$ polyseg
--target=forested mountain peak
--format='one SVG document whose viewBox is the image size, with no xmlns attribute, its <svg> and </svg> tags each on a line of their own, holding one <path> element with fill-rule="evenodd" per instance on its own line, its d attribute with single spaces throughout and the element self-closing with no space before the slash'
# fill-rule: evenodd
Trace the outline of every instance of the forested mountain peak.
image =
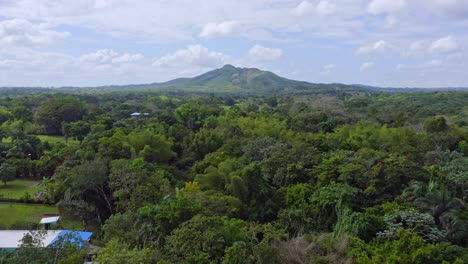
<svg viewBox="0 0 468 264">
<path fill-rule="evenodd" d="M 192 78 L 177 79 L 156 85 L 165 90 L 178 90 L 194 92 L 227 93 L 238 93 L 256 95 L 265 95 L 290 93 L 294 94 L 327 93 L 334 93 L 338 90 L 346 90 L 361 91 L 366 89 L 361 87 L 341 84 L 316 84 L 303 81 L 292 80 L 279 76 L 273 72 L 261 70 L 256 68 L 242 68 L 227 64 L 220 68 L 212 70 Z"/>
<path fill-rule="evenodd" d="M 35 93 L 99 91 L 100 92 L 148 90 L 165 93 L 176 93 L 221 94 L 229 94 L 241 96 L 279 96 L 288 95 L 292 96 L 305 95 L 347 95 L 379 92 L 402 93 L 427 92 L 435 92 L 464 91 L 468 89 L 462 87 L 428 88 L 386 88 L 357 84 L 327 83 L 315 83 L 284 78 L 272 72 L 263 70 L 256 68 L 244 68 L 227 64 L 222 67 L 215 69 L 194 77 L 181 77 L 164 82 L 158 83 L 140 84 L 114 85 L 91 87 L 65 87 L 55 88 L 33 87 L 0 87 L 0 94 L 5 95 L 15 95 Z"/>
</svg>

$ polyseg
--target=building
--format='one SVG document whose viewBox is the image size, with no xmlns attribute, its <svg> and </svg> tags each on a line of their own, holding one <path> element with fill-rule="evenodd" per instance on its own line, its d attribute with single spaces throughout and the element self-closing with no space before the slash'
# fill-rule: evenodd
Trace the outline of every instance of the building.
<svg viewBox="0 0 468 264">
<path fill-rule="evenodd" d="M 49 230 L 51 225 L 58 225 L 60 218 L 60 216 L 54 216 L 50 217 L 47 217 L 43 218 L 40 220 L 40 224 L 43 224 L 45 230 Z"/>
<path fill-rule="evenodd" d="M 0 230 L 0 249 L 11 250 L 15 250 L 21 246 L 21 241 L 24 237 L 32 232 L 41 232 L 41 244 L 37 245 L 39 247 L 50 247 L 56 245 L 59 240 L 66 241 L 72 243 L 77 244 L 81 247 L 88 247 L 90 237 L 92 236 L 92 232 L 86 232 L 66 230 L 32 230 L 34 231 L 26 230 Z"/>
<path fill-rule="evenodd" d="M 149 113 L 144 112 L 146 113 L 133 112 L 135 113 L 130 114 L 131 118 L 138 118 L 142 116 L 149 116 Z"/>
</svg>

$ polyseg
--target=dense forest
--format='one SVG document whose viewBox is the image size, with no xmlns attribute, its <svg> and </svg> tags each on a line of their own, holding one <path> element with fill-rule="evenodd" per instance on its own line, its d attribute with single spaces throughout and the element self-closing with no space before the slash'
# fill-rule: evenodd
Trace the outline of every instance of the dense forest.
<svg viewBox="0 0 468 264">
<path fill-rule="evenodd" d="M 40 179 L 46 191 L 40 202 L 57 205 L 61 216 L 80 222 L 82 229 L 94 231 L 92 243 L 100 248 L 96 259 L 97 263 L 364 263 L 468 263 L 468 92 L 393 93 L 369 91 L 329 92 L 325 94 L 262 96 L 249 97 L 233 94 L 205 94 L 116 91 L 104 92 L 80 92 L 12 94 L 0 96 L 1 180 L 6 184 L 15 179 Z M 0 258 L 4 263 L 21 262 L 21 254 L 6 252 Z M 59 263 L 84 263 L 76 258 L 76 252 L 60 255 Z M 64 142 L 51 142 L 41 139 L 41 135 L 64 137 Z M 47 255 L 38 252 L 33 261 L 45 264 Z M 15 228 L 31 229 L 34 223 L 17 222 Z"/>
</svg>

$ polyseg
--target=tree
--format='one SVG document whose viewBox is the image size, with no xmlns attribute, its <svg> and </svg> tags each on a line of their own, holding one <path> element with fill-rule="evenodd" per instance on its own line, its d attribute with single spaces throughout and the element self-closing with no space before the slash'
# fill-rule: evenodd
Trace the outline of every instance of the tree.
<svg viewBox="0 0 468 264">
<path fill-rule="evenodd" d="M 203 126 L 205 119 L 211 116 L 217 116 L 221 114 L 223 110 L 220 105 L 212 103 L 206 104 L 190 102 L 191 103 L 186 103 L 182 105 L 175 110 L 175 116 L 180 123 L 185 125 L 188 128 L 194 131 L 198 130 Z"/>
<path fill-rule="evenodd" d="M 415 182 L 406 189 L 404 193 L 404 197 L 407 197 L 423 210 L 429 213 L 434 217 L 435 223 L 447 232 L 447 238 L 451 241 L 462 243 L 460 244 L 467 243 L 466 239 L 468 232 L 468 220 L 466 216 L 467 206 L 463 200 L 452 196 L 447 187 L 443 184 L 432 181 L 427 184 L 420 182 Z"/>
<path fill-rule="evenodd" d="M 11 113 L 16 120 L 22 120 L 26 122 L 32 122 L 33 120 L 33 115 L 31 111 L 28 107 L 21 105 L 17 105 L 19 106 L 15 106 L 11 109 Z"/>
<path fill-rule="evenodd" d="M 89 123 L 82 121 L 78 121 L 73 123 L 72 124 L 71 131 L 70 131 L 72 136 L 81 143 L 83 142 L 83 140 L 85 137 L 90 131 L 90 127 Z"/>
<path fill-rule="evenodd" d="M 65 188 L 63 197 L 59 203 L 59 208 L 65 212 L 81 217 L 84 222 L 89 221 L 88 216 L 94 216 L 101 223 L 110 216 L 114 212 L 112 198 L 108 185 L 108 172 L 107 163 L 103 160 L 94 160 L 96 161 L 85 162 L 66 171 L 58 177 L 61 182 L 62 188 Z"/>
<path fill-rule="evenodd" d="M 109 176 L 109 186 L 112 192 L 117 210 L 121 212 L 136 210 L 147 203 L 158 203 L 161 198 L 170 192 L 170 186 L 169 182 L 165 177 L 167 172 L 162 169 L 157 169 L 153 172 L 151 172 L 147 169 L 137 165 L 139 161 L 145 165 L 149 165 L 140 159 L 132 161 L 128 160 L 115 160 L 111 162 L 111 168 Z"/>
<path fill-rule="evenodd" d="M 127 138 L 125 134 L 122 129 L 118 128 L 111 137 L 103 137 L 99 139 L 99 153 L 104 157 L 112 159 L 131 158 L 131 147 L 127 142 Z"/>
<path fill-rule="evenodd" d="M 369 245 L 358 239 L 353 240 L 351 252 L 356 263 L 367 263 L 372 264 L 385 263 L 398 264 L 396 263 L 407 264 L 419 264 L 454 263 L 466 263 L 461 258 L 463 255 L 463 251 L 447 243 L 441 244 L 431 244 L 427 243 L 420 237 L 413 233 L 404 231 L 403 229 L 400 229 L 396 240 L 389 240 L 378 241 Z"/>
<path fill-rule="evenodd" d="M 107 244 L 105 248 L 100 251 L 97 258 L 92 262 L 101 263 L 117 264 L 136 263 L 156 263 L 151 249 L 147 248 L 140 249 L 136 248 L 132 248 L 124 241 L 113 239 Z"/>
<path fill-rule="evenodd" d="M 14 181 L 16 176 L 16 168 L 11 165 L 7 163 L 4 163 L 0 165 L 0 179 L 4 184 L 5 185 L 10 181 Z"/>
<path fill-rule="evenodd" d="M 424 122 L 424 127 L 427 132 L 432 132 L 430 133 L 436 132 L 440 132 L 445 131 L 448 127 L 446 120 L 443 116 L 434 116 L 436 117 L 431 117 L 426 119 Z"/>
<path fill-rule="evenodd" d="M 52 97 L 44 101 L 38 108 L 35 113 L 35 120 L 44 126 L 48 134 L 61 134 L 62 122 L 73 122 L 81 119 L 85 113 L 85 109 L 83 103 L 76 97 L 69 96 L 67 97 Z"/>
<path fill-rule="evenodd" d="M 385 238 L 389 240 L 398 238 L 399 229 L 403 229 L 406 231 L 418 234 L 420 236 L 426 241 L 433 242 L 440 242 L 445 241 L 446 236 L 445 232 L 439 230 L 435 225 L 434 218 L 430 214 L 426 213 L 421 213 L 412 208 L 407 210 L 396 210 L 390 214 L 384 215 L 384 220 L 387 225 L 387 227 L 383 232 L 379 232 L 377 236 Z"/>
<path fill-rule="evenodd" d="M 225 246 L 225 242 L 218 230 L 223 225 L 222 220 L 218 217 L 208 217 L 197 215 L 190 220 L 185 222 L 178 228 L 173 231 L 167 238 L 165 248 L 172 255 L 186 257 L 192 255 L 197 255 L 201 253 L 207 253 L 214 260 L 220 260 L 223 255 Z"/>
<path fill-rule="evenodd" d="M 246 246 L 247 245 L 243 242 L 236 242 L 231 246 L 225 249 L 225 255 L 222 263 L 225 264 L 248 264 L 248 254 Z"/>
<path fill-rule="evenodd" d="M 128 141 L 135 151 L 141 157 L 148 162 L 152 162 L 167 163 L 168 161 L 176 156 L 176 153 L 172 151 L 173 142 L 165 137 L 165 135 L 157 134 L 149 129 L 139 132 L 133 132 L 128 135 Z"/>
</svg>

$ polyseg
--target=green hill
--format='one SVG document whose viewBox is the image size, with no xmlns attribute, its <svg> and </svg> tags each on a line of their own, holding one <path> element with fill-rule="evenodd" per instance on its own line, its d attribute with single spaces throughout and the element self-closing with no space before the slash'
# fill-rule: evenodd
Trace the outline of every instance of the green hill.
<svg viewBox="0 0 468 264">
<path fill-rule="evenodd" d="M 230 65 L 226 65 L 221 68 L 213 70 L 198 76 L 191 78 L 177 79 L 177 81 L 170 81 L 166 83 L 157 84 L 153 84 L 153 88 L 158 88 L 166 90 L 192 92 L 231 93 L 239 93 L 256 95 L 283 94 L 285 93 L 292 94 L 336 93 L 338 91 L 362 91 L 369 90 L 360 86 L 356 86 L 339 84 L 315 84 L 306 82 L 287 79 L 268 71 L 264 71 L 254 68 L 241 68 Z"/>
<path fill-rule="evenodd" d="M 0 95 L 16 96 L 31 93 L 70 92 L 101 92 L 124 91 L 160 91 L 166 93 L 233 94 L 245 96 L 263 96 L 286 95 L 306 95 L 327 94 L 331 95 L 382 92 L 407 92 L 466 91 L 468 88 L 459 87 L 435 88 L 407 88 L 403 89 L 399 88 L 386 88 L 355 84 L 350 85 L 338 83 L 325 84 L 321 83 L 313 83 L 288 79 L 277 75 L 271 72 L 262 70 L 255 68 L 245 68 L 235 67 L 231 65 L 226 65 L 218 69 L 215 69 L 195 77 L 189 78 L 177 78 L 166 82 L 145 84 L 112 85 L 93 87 L 71 87 L 51 88 L 29 87 L 0 87 Z"/>
</svg>

